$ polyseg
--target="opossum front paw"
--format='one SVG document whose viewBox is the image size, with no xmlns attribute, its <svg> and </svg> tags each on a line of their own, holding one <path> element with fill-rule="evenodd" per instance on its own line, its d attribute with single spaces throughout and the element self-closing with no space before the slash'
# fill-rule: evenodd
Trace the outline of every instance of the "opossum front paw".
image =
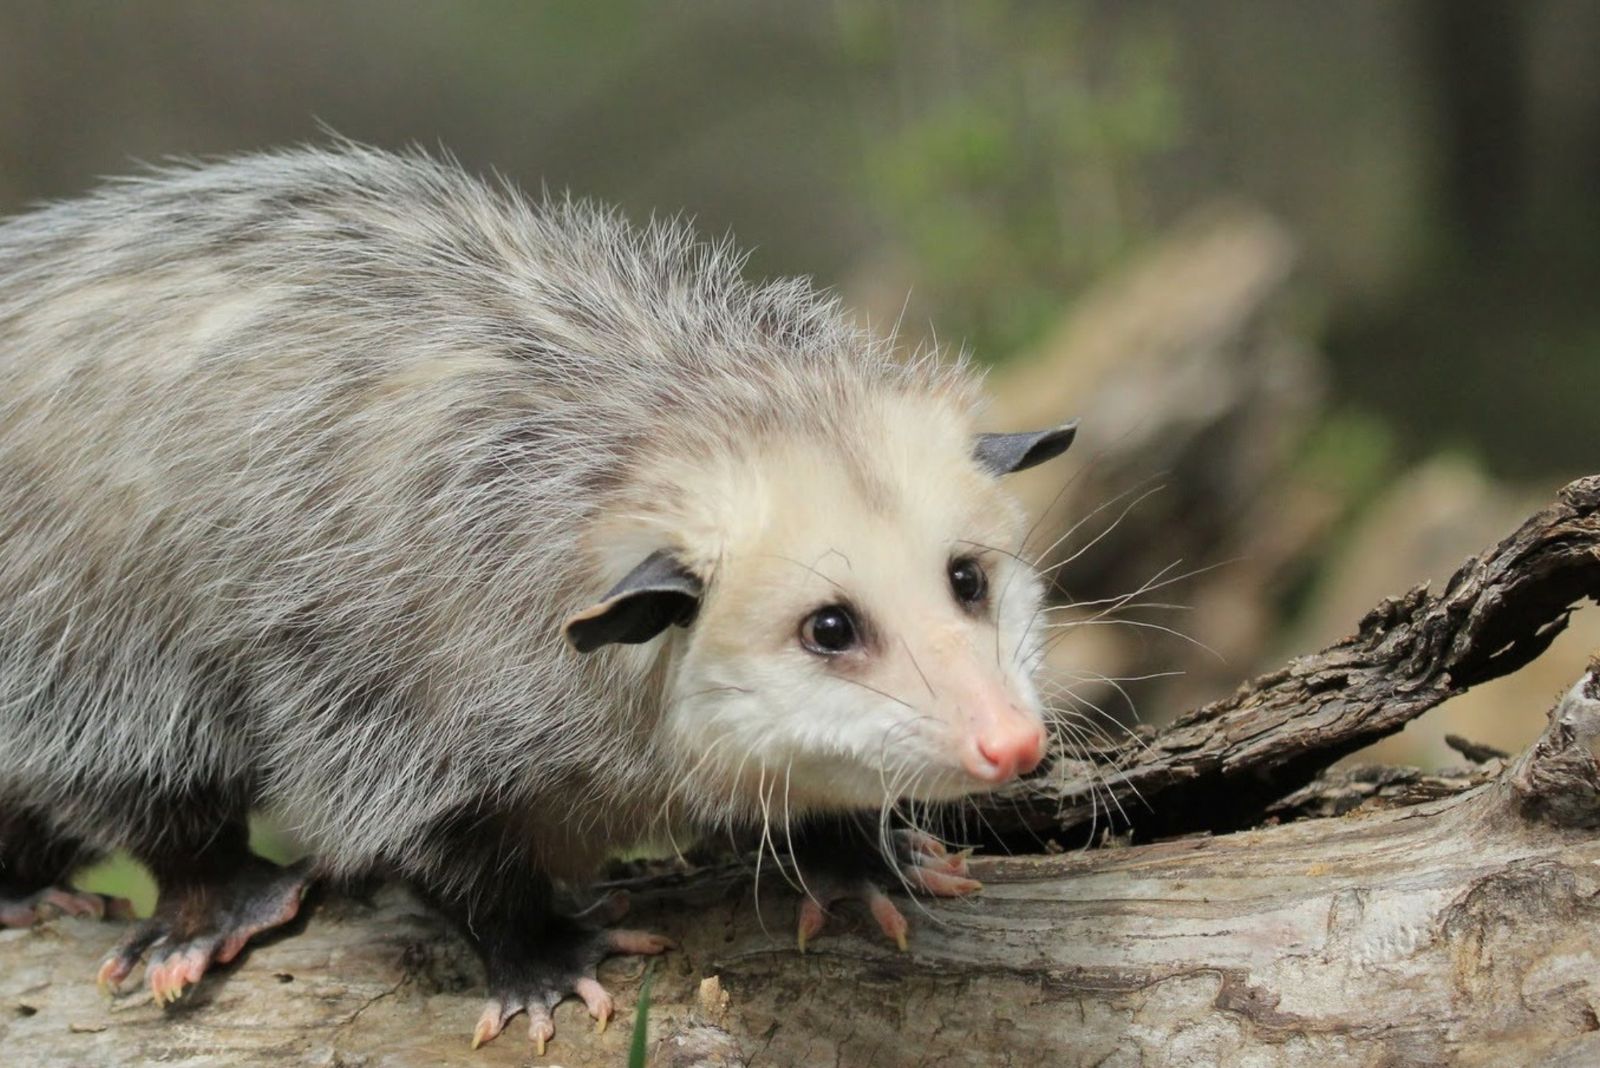
<svg viewBox="0 0 1600 1068">
<path fill-rule="evenodd" d="M 97 976 L 100 987 L 112 994 L 143 958 L 147 958 L 146 982 L 156 1003 L 164 1006 L 175 1002 L 215 964 L 227 964 L 237 957 L 252 937 L 289 922 L 296 916 L 309 881 L 303 866 L 281 868 L 256 857 L 227 879 L 195 882 L 162 894 L 154 915 L 134 928 L 104 961 Z"/>
<path fill-rule="evenodd" d="M 894 832 L 895 856 L 891 864 L 877 854 L 835 856 L 819 863 L 815 860 L 802 871 L 806 893 L 799 905 L 797 919 L 797 947 L 804 954 L 809 942 L 825 928 L 828 907 L 842 900 L 857 900 L 865 904 L 880 929 L 903 952 L 908 950 L 909 923 L 878 882 L 885 868 L 889 876 L 897 875 L 904 886 L 932 896 L 953 897 L 969 895 L 981 889 L 981 883 L 969 877 L 967 863 L 970 850 L 952 853 L 937 839 L 921 831 L 908 829 Z"/>
<path fill-rule="evenodd" d="M 620 954 L 659 954 L 673 945 L 666 937 L 638 930 L 592 930 L 573 924 L 549 926 L 537 949 L 512 956 L 498 955 L 490 964 L 491 996 L 476 1025 L 471 1042 L 473 1050 L 497 1037 L 518 1012 L 527 1012 L 529 1037 L 541 1058 L 555 1032 L 552 1009 L 569 994 L 575 994 L 583 1001 L 599 1032 L 604 1031 L 614 1013 L 614 999 L 596 978 L 595 968 L 604 957 Z"/>
<path fill-rule="evenodd" d="M 30 894 L 18 897 L 0 896 L 0 928 L 25 927 L 63 915 L 90 918 L 128 919 L 133 917 L 132 904 L 125 899 L 60 887 L 48 887 Z"/>
</svg>

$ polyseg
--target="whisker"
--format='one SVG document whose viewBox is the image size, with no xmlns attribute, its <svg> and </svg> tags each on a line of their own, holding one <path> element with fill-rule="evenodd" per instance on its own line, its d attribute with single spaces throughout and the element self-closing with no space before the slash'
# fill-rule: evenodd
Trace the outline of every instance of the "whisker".
<svg viewBox="0 0 1600 1068">
<path fill-rule="evenodd" d="M 1178 630 L 1148 621 L 1121 619 L 1090 619 L 1051 624 L 1045 629 L 1065 631 L 1075 628 L 1094 626 L 1126 626 L 1136 628 L 1153 630 L 1168 634 L 1204 650 L 1223 664 L 1227 664 L 1226 658 L 1206 644 Z M 1057 640 L 1064 635 L 1056 635 Z"/>
</svg>

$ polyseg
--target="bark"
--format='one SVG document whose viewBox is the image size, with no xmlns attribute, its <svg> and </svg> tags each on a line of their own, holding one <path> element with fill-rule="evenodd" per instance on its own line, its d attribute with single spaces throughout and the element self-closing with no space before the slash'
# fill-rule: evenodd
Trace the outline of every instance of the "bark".
<svg viewBox="0 0 1600 1068">
<path fill-rule="evenodd" d="M 1570 482 L 1553 502 L 1498 545 L 1463 564 L 1437 595 L 1421 585 L 1402 597 L 1386 600 L 1363 618 L 1355 634 L 1318 653 L 1293 659 L 1286 667 L 1241 686 L 1233 695 L 1182 717 L 1157 736 L 1131 735 L 1118 745 L 1093 753 L 1093 764 L 1064 760 L 1042 778 L 1025 784 L 990 807 L 986 817 L 996 829 L 1066 832 L 1092 824 L 1130 824 L 1148 836 L 1196 830 L 1220 831 L 1251 825 L 1271 801 L 1300 786 L 1337 758 L 1393 732 L 1429 709 L 1475 684 L 1514 671 L 1539 655 L 1566 626 L 1572 610 L 1586 600 L 1600 602 L 1600 475 Z"/>
<path fill-rule="evenodd" d="M 1437 596 L 1420 589 L 1373 610 L 1352 638 L 1262 678 L 1125 753 L 1111 790 L 1139 789 L 1169 825 L 1343 811 L 1342 816 L 1067 854 L 974 860 L 987 889 L 972 901 L 932 904 L 917 913 L 910 953 L 898 954 L 848 905 L 805 957 L 792 946 L 792 895 L 767 880 L 758 906 L 745 870 L 735 866 L 643 880 L 635 884 L 636 922 L 664 929 L 681 943 L 659 966 L 650 1016 L 654 1065 L 1267 1065 L 1588 1064 L 1600 1062 L 1600 785 L 1600 664 L 1588 671 L 1556 705 L 1545 733 L 1524 755 L 1453 775 L 1352 771 L 1306 784 L 1308 769 L 1403 723 L 1449 694 L 1536 657 L 1578 599 L 1595 596 L 1600 565 L 1600 477 L 1579 481 L 1498 547 L 1467 563 Z M 48 1066 L 111 1064 L 318 1065 L 529 1064 L 531 1050 L 515 1029 L 475 1054 L 465 1044 L 481 998 L 477 965 L 436 917 L 397 888 L 365 900 L 331 899 L 313 908 L 304 929 L 254 948 L 175 1008 L 158 1009 L 141 993 L 105 1002 L 89 979 L 115 932 L 108 926 L 66 919 L 0 935 L 0 1043 L 8 1063 Z M 574 1001 L 561 1007 L 548 1063 L 575 1067 L 624 1063 L 629 1020 L 597 1036 Z M 1087 787 L 1063 779 L 1018 802 L 1062 825 L 1082 822 Z M 627 1013 L 638 997 L 640 964 L 618 960 L 601 969 Z"/>
</svg>

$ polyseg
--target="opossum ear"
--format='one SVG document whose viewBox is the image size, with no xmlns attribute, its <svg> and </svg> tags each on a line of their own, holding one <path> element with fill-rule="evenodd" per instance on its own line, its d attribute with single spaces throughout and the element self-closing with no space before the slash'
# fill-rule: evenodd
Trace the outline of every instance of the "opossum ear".
<svg viewBox="0 0 1600 1068">
<path fill-rule="evenodd" d="M 1019 471 L 1047 461 L 1065 452 L 1074 439 L 1079 422 L 1075 420 L 1050 430 L 1016 433 L 988 433 L 979 435 L 972 454 L 981 467 L 997 476 Z"/>
<path fill-rule="evenodd" d="M 669 552 L 661 550 L 650 554 L 596 604 L 569 617 L 563 627 L 566 638 L 577 651 L 586 653 L 611 643 L 639 644 L 650 640 L 671 625 L 688 625 L 698 609 L 702 588 L 700 580 L 685 570 Z"/>
</svg>

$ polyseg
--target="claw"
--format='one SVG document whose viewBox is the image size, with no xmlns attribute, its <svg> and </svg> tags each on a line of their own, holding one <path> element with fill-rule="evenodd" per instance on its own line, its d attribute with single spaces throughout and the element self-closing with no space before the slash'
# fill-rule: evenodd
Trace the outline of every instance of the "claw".
<svg viewBox="0 0 1600 1068">
<path fill-rule="evenodd" d="M 211 942 L 192 946 L 171 954 L 153 965 L 149 971 L 149 985 L 158 1004 L 169 1005 L 178 1001 L 189 989 L 197 984 L 211 962 L 214 946 Z"/>
<path fill-rule="evenodd" d="M 888 897 L 875 886 L 868 886 L 866 893 L 867 903 L 874 918 L 881 930 L 895 942 L 900 952 L 908 952 L 908 924 L 903 915 Z"/>
<path fill-rule="evenodd" d="M 497 1037 L 502 1032 L 505 1022 L 505 1014 L 500 1003 L 493 1001 L 487 1004 L 476 1025 L 471 1042 L 471 1049 L 475 1050 Z"/>
<path fill-rule="evenodd" d="M 530 1018 L 529 1025 L 529 1037 L 535 1043 L 536 1053 L 539 1057 L 545 1056 L 548 1042 L 554 1035 L 554 1025 L 548 1009 L 530 1004 L 528 1010 Z"/>
<path fill-rule="evenodd" d="M 947 897 L 964 896 L 980 890 L 982 886 L 981 882 L 964 876 L 918 867 L 907 873 L 909 879 L 926 892 L 934 896 Z"/>
<path fill-rule="evenodd" d="M 906 829 L 898 833 L 905 849 L 912 853 L 922 853 L 934 858 L 942 858 L 946 856 L 948 851 L 944 843 L 934 836 L 921 831 Z"/>
<path fill-rule="evenodd" d="M 97 985 L 102 994 L 110 996 L 115 994 L 120 983 L 127 975 L 129 970 L 117 957 L 113 956 L 103 962 L 96 976 Z"/>
<path fill-rule="evenodd" d="M 808 897 L 801 900 L 797 924 L 797 943 L 799 952 L 803 955 L 806 951 L 808 941 L 816 936 L 825 927 L 826 915 L 821 905 L 813 898 Z"/>
<path fill-rule="evenodd" d="M 968 871 L 967 861 L 973 851 L 969 848 L 956 853 L 939 856 L 927 854 L 914 854 L 915 869 L 939 873 L 966 877 Z"/>
</svg>

